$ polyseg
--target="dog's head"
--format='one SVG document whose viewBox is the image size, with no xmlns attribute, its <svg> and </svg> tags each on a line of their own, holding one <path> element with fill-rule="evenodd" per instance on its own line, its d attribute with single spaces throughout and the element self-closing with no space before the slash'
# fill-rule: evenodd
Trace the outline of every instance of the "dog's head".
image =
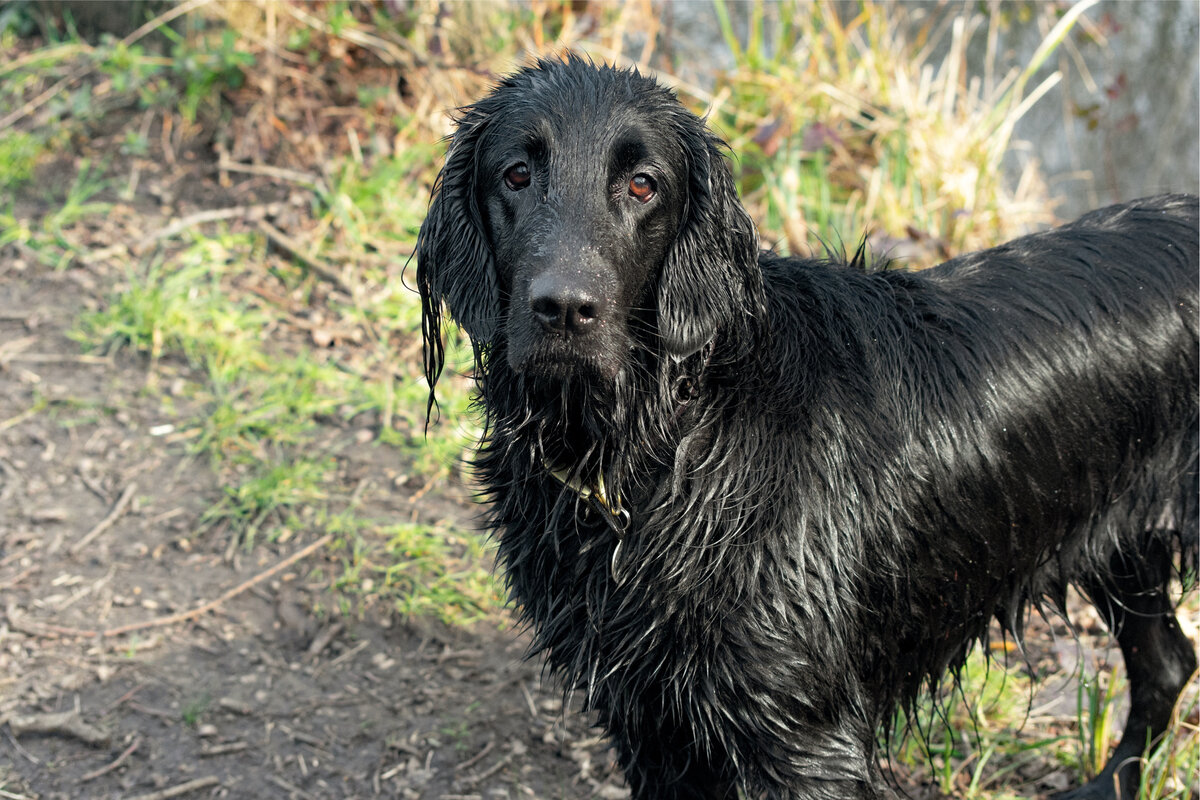
<svg viewBox="0 0 1200 800">
<path fill-rule="evenodd" d="M 721 335 L 745 327 L 747 315 L 754 314 L 760 285 L 755 228 L 738 200 L 720 141 L 664 87 L 635 71 L 595 66 L 574 56 L 562 61 L 542 61 L 509 77 L 461 116 L 419 237 L 417 277 L 425 315 L 426 367 L 432 385 L 441 369 L 440 330 L 442 301 L 480 353 L 502 352 L 509 368 L 536 381 L 571 377 L 612 382 L 630 363 L 631 353 L 640 349 L 678 359 L 690 356 Z"/>
</svg>

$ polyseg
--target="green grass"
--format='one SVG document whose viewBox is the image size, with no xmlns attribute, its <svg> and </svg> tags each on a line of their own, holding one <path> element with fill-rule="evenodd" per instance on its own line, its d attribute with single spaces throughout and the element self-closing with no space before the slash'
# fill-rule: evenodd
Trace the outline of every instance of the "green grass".
<svg viewBox="0 0 1200 800">
<path fill-rule="evenodd" d="M 12 192 L 29 182 L 33 176 L 34 168 L 46 149 L 44 143 L 32 134 L 20 132 L 16 132 L 0 138 L 0 192 Z"/>
<path fill-rule="evenodd" d="M 40 200 L 49 210 L 38 219 L 17 216 L 15 205 L 10 201 L 7 208 L 0 208 L 0 246 L 14 246 L 20 253 L 57 270 L 64 270 L 88 251 L 88 247 L 80 243 L 79 230 L 87 222 L 110 210 L 112 204 L 96 200 L 96 196 L 106 188 L 106 181 L 98 175 L 100 171 L 85 159 L 79 164 L 70 185 L 60 193 L 46 191 Z M 8 179 L 14 182 L 13 192 L 0 200 L 13 196 L 22 183 L 32 184 L 37 161 L 41 160 L 49 150 L 49 146 L 21 133 L 0 135 L 0 158 L 5 149 L 38 148 L 27 164 L 22 164 L 20 155 L 16 166 L 0 167 L 0 181 Z M 34 191 L 31 184 L 24 191 Z"/>
<path fill-rule="evenodd" d="M 355 515 L 340 514 L 327 521 L 327 529 L 339 535 L 334 547 L 342 562 L 342 571 L 335 581 L 337 588 L 348 595 L 373 600 L 386 597 L 398 612 L 407 615 L 435 616 L 449 624 L 458 625 L 474 622 L 493 614 L 503 603 L 502 592 L 489 567 L 493 558 L 487 546 L 478 535 L 443 528 L 411 523 L 398 524 L 367 520 Z"/>
<path fill-rule="evenodd" d="M 1194 788 L 1200 772 L 1200 729 L 1195 722 L 1198 714 L 1197 695 L 1194 691 L 1179 704 L 1177 711 L 1178 725 L 1172 736 L 1165 737 L 1163 741 L 1152 745 L 1144 767 L 1138 796 L 1146 800 L 1191 800 L 1195 795 Z M 1195 688 L 1195 675 L 1191 684 Z"/>
<path fill-rule="evenodd" d="M 927 266 L 952 254 L 1004 241 L 1050 220 L 1048 195 L 1035 170 L 1028 169 L 1017 187 L 1009 188 L 1000 164 L 1011 146 L 1014 125 L 1061 77 L 1054 72 L 1034 84 L 1034 78 L 1090 3 L 1077 4 L 1053 27 L 1029 62 L 1011 70 L 997 68 L 992 79 L 968 82 L 959 72 L 968 48 L 984 48 L 993 28 L 1010 24 L 1005 14 L 988 15 L 967 10 L 940 36 L 949 43 L 942 61 L 932 61 L 934 31 L 924 30 L 911 39 L 902 34 L 907 13 L 904 7 L 864 3 L 842 17 L 831 4 L 790 1 L 729 4 L 715 0 L 726 45 L 735 55 L 735 67 L 719 77 L 716 89 L 704 99 L 718 128 L 726 134 L 738 159 L 743 196 L 764 227 L 767 240 L 784 252 L 807 253 L 871 232 L 890 242 L 913 240 L 928 245 L 928 254 L 911 259 L 908 266 Z M 741 16 L 747 30 L 743 41 L 736 33 L 733 18 Z"/>
<path fill-rule="evenodd" d="M 199 724 L 201 718 L 211 705 L 212 701 L 211 695 L 204 693 L 187 701 L 183 706 L 181 712 L 181 717 L 184 723 L 189 726 L 194 727 Z"/>
<path fill-rule="evenodd" d="M 888 753 L 891 762 L 932 783 L 946 795 L 967 798 L 1007 798 L 1027 795 L 1032 787 L 1022 786 L 1018 777 L 1026 766 L 1040 773 L 1057 766 L 1068 770 L 1075 785 L 1087 782 L 1102 770 L 1122 733 L 1117 711 L 1127 698 L 1128 684 L 1120 664 L 1100 672 L 1077 675 L 1078 718 L 1062 721 L 1047 733 L 1035 729 L 1028 716 L 1038 686 L 1021 672 L 990 661 L 977 649 L 972 652 L 958 682 L 947 680 L 938 693 L 923 700 L 913 714 L 898 712 L 891 735 L 881 740 L 881 749 Z M 1185 777 L 1200 774 L 1200 729 L 1196 727 L 1197 695 L 1194 679 L 1177 712 L 1177 728 L 1162 740 L 1147 744 L 1139 800 L 1192 800 L 1195 784 Z M 1195 614 L 1194 597 L 1179 613 Z"/>
<path fill-rule="evenodd" d="M 1110 746 L 1121 733 L 1116 717 L 1118 701 L 1125 696 L 1129 688 L 1121 666 L 1116 665 L 1108 673 L 1081 676 L 1077 686 L 1077 695 L 1079 714 L 1077 753 L 1078 779 L 1085 782 L 1099 773 L 1107 762 Z"/>
<path fill-rule="evenodd" d="M 380 432 L 375 447 L 390 447 L 430 481 L 456 470 L 474 431 L 449 424 L 433 426 L 428 440 L 423 437 L 426 388 L 418 370 L 397 363 L 390 343 L 419 341 L 419 314 L 403 286 L 364 288 L 352 304 L 329 303 L 328 309 L 341 323 L 370 325 L 377 335 L 347 359 L 327 358 L 286 333 L 287 314 L 239 289 L 237 283 L 270 274 L 303 296 L 314 290 L 315 278 L 298 265 L 265 263 L 265 243 L 257 234 L 216 234 L 190 236 L 193 241 L 126 272 L 125 278 L 102 307 L 81 317 L 74 334 L 87 347 L 106 354 L 129 349 L 147 357 L 147 386 L 156 391 L 159 374 L 185 369 L 187 397 L 199 410 L 178 425 L 192 452 L 207 459 L 225 484 L 221 497 L 204 513 L 203 522 L 246 547 L 305 529 L 353 531 L 343 574 L 332 583 L 349 596 L 387 597 L 402 614 L 438 614 L 447 619 L 475 619 L 496 610 L 501 602 L 487 556 L 474 536 L 418 526 L 391 526 L 334 512 L 334 462 L 326 434 L 328 424 L 347 425 L 363 419 L 376 421 Z M 448 408 L 468 419 L 466 387 L 452 385 L 443 398 Z M 370 217 L 353 212 L 354 232 L 364 232 Z M 341 180 L 342 193 L 359 188 L 353 180 Z M 361 211 L 350 194 L 342 208 Z"/>
<path fill-rule="evenodd" d="M 957 680 L 947 680 L 935 695 L 924 699 L 912 713 L 899 712 L 893 724 L 893 732 L 883 743 L 894 764 L 903 766 L 933 782 L 941 792 L 958 797 L 971 798 L 1007 796 L 995 793 L 1023 766 L 1043 760 L 1066 741 L 1065 736 L 1031 737 L 1023 734 L 1033 690 L 1030 680 L 1018 671 L 1005 669 L 975 648 Z"/>
<path fill-rule="evenodd" d="M 151 377 L 158 361 L 167 353 L 182 357 L 190 365 L 204 370 L 215 383 L 226 384 L 246 370 L 265 365 L 259 334 L 268 319 L 254 306 L 225 292 L 220 280 L 238 258 L 250 255 L 253 242 L 247 237 L 218 236 L 199 239 L 168 260 L 159 254 L 143 269 L 127 263 L 125 280 L 110 297 L 106 307 L 81 317 L 75 337 L 96 350 L 110 355 L 127 347 L 150 356 Z"/>
<path fill-rule="evenodd" d="M 197 409 L 176 426 L 192 453 L 208 460 L 224 484 L 223 492 L 204 515 L 205 529 L 217 529 L 244 546 L 332 523 L 336 504 L 329 426 L 371 426 L 378 436 L 369 446 L 390 448 L 428 483 L 458 471 L 466 448 L 475 437 L 466 382 L 447 381 L 440 392 L 446 421 L 424 433 L 427 389 L 419 367 L 420 315 L 416 297 L 398 277 L 404 256 L 388 262 L 377 255 L 411 249 L 424 207 L 409 195 L 389 190 L 433 159 L 433 144 L 425 149 L 407 150 L 370 171 L 349 160 L 333 169 L 332 189 L 314 194 L 313 209 L 322 237 L 314 240 L 313 255 L 355 265 L 346 274 L 354 297 L 334 296 L 304 264 L 269 257 L 264 236 L 213 229 L 184 232 L 142 263 L 126 263 L 124 278 L 99 308 L 80 317 L 73 334 L 86 349 L 105 354 L 130 351 L 146 356 L 146 386 L 159 392 L 162 376 L 184 375 L 184 404 Z M 343 576 L 332 583 L 353 597 L 387 598 L 403 613 L 439 614 L 448 619 L 478 618 L 501 605 L 488 557 L 475 539 L 442 529 L 394 528 L 377 521 L 336 519 L 357 532 L 347 570 L 372 575 L 369 591 Z M 247 284 L 267 284 L 277 293 L 318 308 L 338 328 L 366 331 L 359 346 L 334 353 L 310 347 L 291 325 L 294 313 L 245 290 Z M 65 225 L 105 209 L 87 201 L 102 184 L 86 163 L 66 199 L 51 216 Z M 451 362 L 468 371 L 470 352 L 457 337 L 450 342 Z"/>
</svg>

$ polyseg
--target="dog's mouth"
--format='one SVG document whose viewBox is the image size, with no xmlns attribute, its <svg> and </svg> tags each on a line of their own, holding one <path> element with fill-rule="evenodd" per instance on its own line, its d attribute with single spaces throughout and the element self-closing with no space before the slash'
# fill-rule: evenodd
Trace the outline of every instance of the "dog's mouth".
<svg viewBox="0 0 1200 800">
<path fill-rule="evenodd" d="M 573 379 L 588 384 L 606 385 L 615 381 L 625 365 L 618 347 L 581 346 L 577 343 L 558 337 L 548 336 L 541 338 L 530 347 L 509 349 L 510 366 L 518 373 L 535 382 L 559 382 Z"/>
</svg>

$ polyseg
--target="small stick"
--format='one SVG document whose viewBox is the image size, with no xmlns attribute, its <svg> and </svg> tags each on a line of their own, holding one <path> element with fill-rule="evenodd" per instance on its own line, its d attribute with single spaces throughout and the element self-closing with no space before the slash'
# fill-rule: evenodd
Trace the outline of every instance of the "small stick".
<svg viewBox="0 0 1200 800">
<path fill-rule="evenodd" d="M 523 681 L 520 686 L 526 700 L 528 709 L 530 712 L 533 719 L 537 720 L 539 717 L 534 700 L 529 690 Z"/>
<path fill-rule="evenodd" d="M 161 27 L 174 19 L 210 2 L 210 0 L 191 0 L 174 7 L 155 18 L 150 20 L 121 40 L 121 44 L 127 47 L 153 31 Z"/>
<path fill-rule="evenodd" d="M 0 475 L 6 476 L 2 488 L 0 488 L 0 507 L 5 507 L 9 497 L 14 490 L 19 479 L 19 475 L 17 471 L 4 457 L 0 456 Z M 4 565 L 8 563 L 7 556 L 3 561 Z"/>
<path fill-rule="evenodd" d="M 328 544 L 333 538 L 332 534 L 326 534 L 282 561 L 278 564 L 229 590 L 210 602 L 189 611 L 157 618 L 149 621 L 121 626 L 103 631 L 102 636 L 112 637 L 143 629 L 166 626 L 195 619 L 217 608 L 225 602 L 275 575 Z"/>
<path fill-rule="evenodd" d="M 282 778 L 275 775 L 267 775 L 268 780 L 291 794 L 296 795 L 307 800 L 311 800 L 314 796 L 288 782 Z"/>
<path fill-rule="evenodd" d="M 213 757 L 240 752 L 249 749 L 250 745 L 247 741 L 236 741 L 225 744 L 217 745 L 207 749 L 202 749 L 197 753 L 200 758 Z"/>
<path fill-rule="evenodd" d="M 338 666 L 352 658 L 368 646 L 369 642 L 364 640 L 350 649 L 338 656 L 327 664 L 331 667 Z"/>
<path fill-rule="evenodd" d="M 4 131 L 20 119 L 36 110 L 54 97 L 58 95 L 60 91 L 75 81 L 82 78 L 92 71 L 93 67 L 92 63 L 87 63 L 71 72 L 65 77 L 37 96 L 26 103 L 20 108 L 0 119 L 0 132 Z"/>
<path fill-rule="evenodd" d="M 131 482 L 125 489 L 108 515 L 90 531 L 70 548 L 70 553 L 74 556 L 114 524 L 124 512 L 126 508 L 132 500 L 138 484 Z"/>
<path fill-rule="evenodd" d="M 135 712 L 143 714 L 172 722 L 177 721 L 177 715 L 173 714 L 169 712 L 143 705 L 135 701 L 129 701 L 128 707 Z"/>
<path fill-rule="evenodd" d="M 220 779 L 215 776 L 204 777 L 200 778 L 157 791 L 131 798 L 128 800 L 168 800 L 201 789 L 220 784 Z"/>
<path fill-rule="evenodd" d="M 105 503 L 112 503 L 112 498 L 108 492 L 103 489 L 96 480 L 89 476 L 81 467 L 77 467 L 76 471 L 85 486 L 89 490 Z"/>
<path fill-rule="evenodd" d="M 258 205 L 244 205 L 200 211 L 181 218 L 151 234 L 144 237 L 134 245 L 135 252 L 140 252 L 160 240 L 169 238 L 189 228 L 205 223 L 235 218 L 258 219 L 276 213 L 283 208 L 283 203 L 269 203 Z"/>
<path fill-rule="evenodd" d="M 113 359 L 108 356 L 56 354 L 38 353 L 18 353 L 4 357 L 5 363 L 15 362 L 39 364 L 58 364 L 63 363 L 107 366 L 113 364 Z"/>
<path fill-rule="evenodd" d="M 327 534 L 272 567 L 224 593 L 217 598 L 191 610 L 100 631 L 66 627 L 32 621 L 16 616 L 10 607 L 7 615 L 9 624 L 12 629 L 35 636 L 70 636 L 87 638 L 114 637 L 132 632 L 190 621 L 218 608 L 222 604 L 298 562 L 328 544 L 333 538 L 333 534 Z M 368 644 L 364 641 L 352 653 Z"/>
<path fill-rule="evenodd" d="M 343 629 L 344 625 L 340 622 L 335 622 L 326 626 L 314 637 L 306 651 L 306 656 L 310 658 L 316 658 L 331 642 Z"/>
<path fill-rule="evenodd" d="M 491 766 L 479 773 L 461 778 L 461 782 L 467 787 L 471 787 L 488 778 L 506 767 L 513 759 L 513 754 L 509 754 Z"/>
<path fill-rule="evenodd" d="M 31 418 L 41 411 L 43 407 L 39 404 L 35 403 L 34 405 L 22 412 L 6 420 L 0 421 L 0 432 L 16 426 Z"/>
<path fill-rule="evenodd" d="M 99 634 L 95 631 L 57 625 L 29 620 L 17 615 L 11 606 L 6 614 L 8 624 L 10 629 L 30 636 L 41 637 L 75 637 L 94 638 Z"/>
<path fill-rule="evenodd" d="M 35 765 L 40 765 L 42 762 L 37 758 L 23 748 L 19 743 L 11 731 L 11 730 L 4 730 L 5 735 L 17 753 Z"/>
<path fill-rule="evenodd" d="M 229 160 L 227 154 L 222 154 L 218 166 L 222 170 L 268 177 L 284 181 L 300 184 L 310 188 L 323 188 L 323 182 L 318 176 L 294 170 L 263 165 L 243 164 Z"/>
<path fill-rule="evenodd" d="M 107 733 L 83 720 L 79 713 L 74 710 L 68 711 L 25 715 L 9 714 L 6 720 L 14 735 L 18 736 L 28 733 L 51 734 L 61 734 L 71 736 L 93 746 L 104 746 L 111 739 Z"/>
<path fill-rule="evenodd" d="M 102 776 L 116 769 L 139 747 L 141 740 L 140 736 L 134 738 L 133 742 L 112 762 L 104 766 L 85 774 L 78 779 L 80 783 L 86 782 Z"/>
<path fill-rule="evenodd" d="M 320 277 L 351 297 L 355 297 L 355 291 L 345 283 L 334 267 L 326 263 L 323 259 L 306 253 L 302 244 L 263 219 L 259 219 L 257 223 L 259 230 L 273 242 L 287 252 L 305 264 Z"/>
<path fill-rule="evenodd" d="M 477 763 L 488 753 L 492 750 L 495 742 L 494 738 L 489 740 L 479 752 L 467 760 L 455 766 L 453 770 L 457 771 L 467 769 Z"/>
<path fill-rule="evenodd" d="M 127 701 L 131 700 L 136 694 L 148 685 L 147 683 L 142 683 L 135 686 L 119 698 L 111 703 L 103 710 L 102 715 L 106 715 Z"/>
<path fill-rule="evenodd" d="M 0 580 L 0 589 L 6 589 L 18 585 L 23 580 L 37 570 L 38 566 L 31 566 L 12 577 L 4 580 Z"/>
</svg>

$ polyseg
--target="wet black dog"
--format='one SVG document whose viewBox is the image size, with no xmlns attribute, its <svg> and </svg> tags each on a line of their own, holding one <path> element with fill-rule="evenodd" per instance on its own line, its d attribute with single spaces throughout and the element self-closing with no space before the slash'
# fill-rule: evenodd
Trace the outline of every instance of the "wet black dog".
<svg viewBox="0 0 1200 800">
<path fill-rule="evenodd" d="M 417 277 L 423 301 L 427 375 L 432 386 L 442 370 L 442 302 L 473 341 L 486 434 L 475 466 L 492 499 L 490 515 L 509 588 L 549 665 L 584 697 L 612 738 L 635 798 L 798 798 L 873 798 L 884 791 L 876 757 L 877 730 L 900 705 L 961 664 L 994 617 L 1019 641 L 1029 607 L 1062 606 L 1068 585 L 1080 586 L 1116 631 L 1132 683 L 1132 709 L 1123 738 L 1104 773 L 1076 795 L 1133 797 L 1144 745 L 1168 726 L 1174 700 L 1197 663 L 1167 594 L 1176 558 L 1193 566 L 1197 548 L 1198 224 L 1196 198 L 1166 195 L 1097 211 L 1069 225 L 916 273 L 761 254 L 754 227 L 738 201 L 720 142 L 667 91 L 646 77 L 569 58 L 523 69 L 463 113 L 419 240 Z"/>
</svg>

